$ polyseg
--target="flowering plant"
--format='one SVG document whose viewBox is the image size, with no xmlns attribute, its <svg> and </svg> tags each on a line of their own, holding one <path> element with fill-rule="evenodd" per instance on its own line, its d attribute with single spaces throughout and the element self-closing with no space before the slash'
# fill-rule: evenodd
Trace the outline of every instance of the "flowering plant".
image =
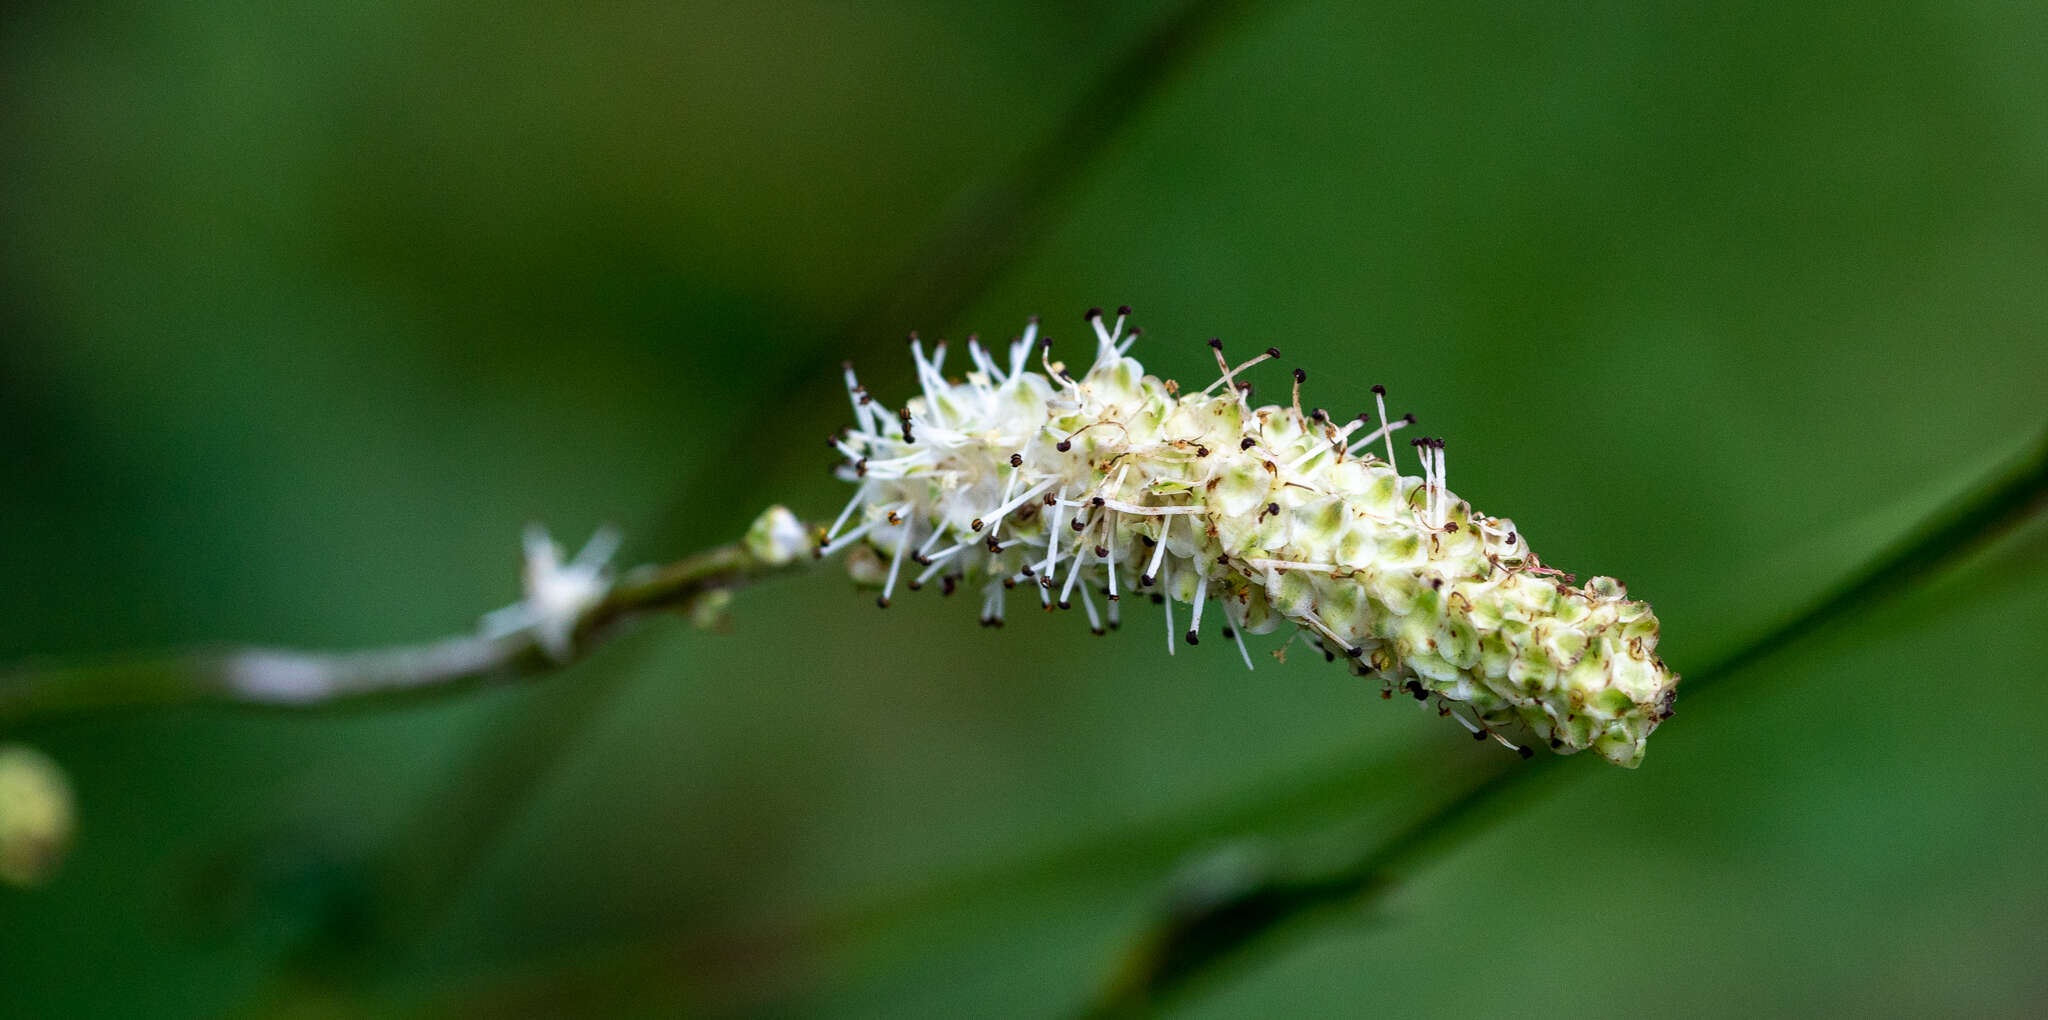
<svg viewBox="0 0 2048 1020">
<path fill-rule="evenodd" d="M 1178 638 L 1198 644 L 1205 614 L 1216 613 L 1250 668 L 1244 637 L 1291 625 L 1328 658 L 1436 707 L 1472 732 L 1528 754 L 1532 742 L 1566 754 L 1590 748 L 1617 765 L 1638 765 L 1649 733 L 1670 714 L 1678 678 L 1657 658 L 1658 622 L 1648 603 L 1629 600 L 1620 581 L 1598 576 L 1584 583 L 1543 564 L 1511 520 L 1480 514 L 1446 487 L 1445 443 L 1429 437 L 1411 441 L 1420 475 L 1400 473 L 1393 436 L 1415 420 L 1387 416 L 1383 387 L 1373 387 L 1374 409 L 1341 424 L 1321 409 L 1303 410 L 1301 369 L 1295 369 L 1290 404 L 1253 407 L 1245 371 L 1280 354 L 1273 347 L 1233 367 L 1212 339 L 1220 377 L 1196 393 L 1150 375 L 1127 353 L 1140 331 L 1125 331 L 1127 307 L 1111 323 L 1098 308 L 1085 317 L 1096 339 L 1091 364 L 1077 376 L 1053 357 L 1034 320 L 1001 358 L 970 336 L 965 377 L 945 377 L 946 342 L 928 354 L 915 333 L 909 338 L 920 392 L 892 412 L 845 369 L 855 423 L 831 441 L 847 460 L 838 473 L 858 489 L 816 547 L 819 556 L 850 549 L 853 576 L 880 586 L 879 604 L 888 607 L 899 586 L 975 590 L 985 626 L 1002 624 L 1011 588 L 1030 584 L 1046 609 L 1080 603 L 1095 634 L 1118 626 L 1121 597 L 1137 590 L 1164 604 L 1170 654 Z M 1174 604 L 1190 607 L 1185 632 L 1175 629 Z"/>
</svg>

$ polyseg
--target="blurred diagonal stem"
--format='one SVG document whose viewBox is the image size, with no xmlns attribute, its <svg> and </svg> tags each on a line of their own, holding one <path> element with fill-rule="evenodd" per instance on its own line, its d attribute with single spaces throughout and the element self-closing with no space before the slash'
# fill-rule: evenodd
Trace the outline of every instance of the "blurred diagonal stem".
<svg viewBox="0 0 2048 1020">
<path fill-rule="evenodd" d="M 168 707 L 208 703 L 277 708 L 325 708 L 402 698 L 444 696 L 472 689 L 480 682 L 549 673 L 584 655 L 629 621 L 657 612 L 693 609 L 707 595 L 726 592 L 811 565 L 812 557 L 767 557 L 737 541 L 664 565 L 643 567 L 628 573 L 576 616 L 567 656 L 550 655 L 532 626 L 501 634 L 464 633 L 423 644 L 345 652 L 313 652 L 258 647 L 226 648 L 94 664 L 26 664 L 0 675 L 0 727 L 50 715 Z"/>
<path fill-rule="evenodd" d="M 1412 869 L 1555 783 L 1577 759 L 1550 756 L 1499 767 L 1406 827 L 1333 862 L 1289 874 L 1273 869 L 1245 874 L 1232 885 L 1194 890 L 1139 934 L 1121 958 L 1109 982 L 1085 1011 L 1091 1017 L 1146 1015 L 1278 936 L 1345 910 L 1356 911 Z M 1953 563 L 2048 507 L 2048 431 L 2043 431 L 2014 463 L 1969 489 L 1814 602 L 1719 661 L 1688 674 L 1681 689 L 1688 699 L 1717 687 L 1775 653 Z"/>
</svg>

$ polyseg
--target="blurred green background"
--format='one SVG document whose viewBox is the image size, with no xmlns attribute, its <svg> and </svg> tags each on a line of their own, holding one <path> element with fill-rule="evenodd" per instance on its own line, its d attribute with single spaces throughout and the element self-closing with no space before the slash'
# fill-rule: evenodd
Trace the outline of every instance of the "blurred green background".
<svg viewBox="0 0 2048 1020">
<path fill-rule="evenodd" d="M 891 404 L 912 386 L 901 334 L 1010 336 L 1032 312 L 1075 341 L 1088 305 L 1135 305 L 1148 368 L 1205 378 L 1203 338 L 1282 347 L 1333 412 L 1356 412 L 1376 382 L 1450 444 L 1460 494 L 1517 522 L 1550 563 L 1620 577 L 1659 608 L 1671 665 L 1696 670 L 1770 627 L 2028 441 L 2048 408 L 2048 6 L 1991 2 L 1726 4 L 1188 3 L 327 4 L 204 2 L 18 5 L 2 21 L 4 278 L 0 278 L 0 655 L 8 662 L 222 642 L 352 648 L 453 633 L 514 596 L 518 529 L 538 519 L 572 543 L 606 520 L 627 530 L 627 561 L 663 560 L 734 537 L 767 501 L 829 516 L 845 499 L 820 438 L 844 421 L 832 373 L 849 356 Z M 83 813 L 74 855 L 42 890 L 0 890 L 0 1012 L 10 1016 L 1057 1015 L 1081 1005 L 1191 854 L 1249 838 L 1277 848 L 1371 840 L 1499 760 L 1451 726 L 1305 655 L 1247 674 L 1227 644 L 1163 655 L 1154 609 L 1098 642 L 1075 617 L 1024 614 L 997 632 L 929 591 L 884 614 L 833 571 L 742 592 L 725 635 L 656 620 L 560 675 L 443 701 L 304 715 L 195 710 L 35 720 L 0 735 L 45 749 L 69 770 Z M 1688 703 L 1634 774 L 1576 761 L 1560 794 L 1528 803 L 1356 915 L 1296 933 L 1177 1003 L 1190 1016 L 2032 1014 L 2047 1000 L 2048 530 L 2037 523 Z"/>
</svg>

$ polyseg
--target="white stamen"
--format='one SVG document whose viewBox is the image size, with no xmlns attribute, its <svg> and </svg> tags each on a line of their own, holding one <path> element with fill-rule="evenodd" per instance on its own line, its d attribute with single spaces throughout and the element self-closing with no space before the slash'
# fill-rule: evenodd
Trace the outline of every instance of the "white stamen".
<svg viewBox="0 0 2048 1020">
<path fill-rule="evenodd" d="M 1221 355 L 1219 350 L 1218 354 L 1219 362 L 1225 365 L 1221 376 L 1202 390 L 1200 394 L 1206 396 L 1220 385 L 1228 383 L 1235 389 L 1235 376 L 1271 358 L 1270 354 L 1264 352 L 1233 368 L 1229 367 L 1221 361 Z"/>
<path fill-rule="evenodd" d="M 895 553 L 893 554 L 881 598 L 882 604 L 886 606 L 892 594 L 903 561 L 910 544 L 910 529 L 906 523 L 903 533 L 899 539 Z"/>
<path fill-rule="evenodd" d="M 1085 548 L 1084 542 L 1089 529 L 1085 529 L 1077 538 L 1073 561 L 1062 589 L 1059 601 L 1064 605 L 1070 603 L 1070 596 L 1082 567 Z"/>
<path fill-rule="evenodd" d="M 1064 523 L 1063 518 L 1064 502 L 1056 500 L 1054 504 L 1046 533 L 1046 556 L 1042 570 L 1045 581 L 1049 584 L 1055 576 L 1060 551 L 1059 532 Z"/>
<path fill-rule="evenodd" d="M 1029 351 L 1037 345 L 1038 322 L 1035 317 L 1029 321 L 1025 330 L 1021 337 L 1012 343 L 1010 376 L 1015 377 L 1023 374 Z"/>
<path fill-rule="evenodd" d="M 1166 629 L 1166 639 L 1169 655 L 1175 654 L 1178 636 L 1175 631 L 1173 609 L 1175 601 L 1171 594 L 1171 571 L 1170 566 L 1167 570 L 1167 576 L 1161 580 L 1161 585 L 1167 589 L 1163 600 Z M 1163 540 L 1160 548 L 1164 547 Z"/>
<path fill-rule="evenodd" d="M 1435 452 L 1437 479 L 1440 493 L 1438 503 L 1436 526 L 1441 529 L 1447 523 L 1449 508 L 1449 495 L 1447 487 L 1447 463 L 1443 440 L 1437 440 Z"/>
<path fill-rule="evenodd" d="M 827 541 L 837 534 L 856 508 L 864 503 L 869 494 L 864 486 L 856 490 L 855 494 L 835 520 L 833 524 L 826 534 Z"/>
<path fill-rule="evenodd" d="M 862 391 L 857 381 L 853 367 L 848 363 L 844 369 L 845 381 L 856 418 L 860 425 L 860 431 L 871 435 L 875 433 L 867 404 L 862 399 Z"/>
<path fill-rule="evenodd" d="M 1244 641 L 1241 623 L 1230 627 L 1230 632 L 1240 652 L 1248 671 L 1255 671 L 1252 658 L 1250 657 Z"/>
<path fill-rule="evenodd" d="M 1107 579 L 1107 595 L 1112 604 L 1112 613 L 1114 608 L 1114 603 L 1119 600 L 1118 587 L 1118 564 L 1115 546 L 1117 523 L 1112 515 L 1105 514 L 1106 526 L 1105 549 L 1107 553 L 1105 560 Z"/>
<path fill-rule="evenodd" d="M 829 556 L 864 536 L 878 525 L 885 523 L 888 516 L 892 514 L 900 514 L 908 509 L 909 504 L 905 503 L 891 508 L 859 525 L 819 549 L 819 556 Z"/>
<path fill-rule="evenodd" d="M 1153 555 L 1141 579 L 1141 584 L 1148 586 L 1158 582 L 1161 565 L 1166 551 L 1167 535 L 1170 529 L 1171 520 L 1164 521 L 1154 548 Z"/>
<path fill-rule="evenodd" d="M 951 547 L 935 555 L 929 557 L 929 563 L 916 579 L 917 585 L 922 585 L 945 566 L 948 559 L 966 547 L 965 544 Z"/>
<path fill-rule="evenodd" d="M 1386 413 L 1383 387 L 1375 385 L 1373 390 L 1377 412 L 1382 424 L 1378 434 L 1385 438 L 1387 462 L 1390 466 L 1394 465 L 1394 451 L 1391 439 L 1391 433 L 1397 428 L 1388 418 Z"/>
<path fill-rule="evenodd" d="M 1406 427 L 1410 422 L 1405 418 L 1381 426 L 1370 433 L 1351 443 L 1346 452 L 1355 455 L 1358 451 L 1376 440 L 1384 439 L 1389 458 L 1393 450 L 1391 434 Z M 1390 459 L 1389 466 L 1393 463 Z"/>
<path fill-rule="evenodd" d="M 1103 626 L 1095 605 L 1088 591 L 1088 586 L 1083 586 L 1079 589 L 1083 605 L 1087 615 L 1092 633 L 1103 634 Z"/>
</svg>

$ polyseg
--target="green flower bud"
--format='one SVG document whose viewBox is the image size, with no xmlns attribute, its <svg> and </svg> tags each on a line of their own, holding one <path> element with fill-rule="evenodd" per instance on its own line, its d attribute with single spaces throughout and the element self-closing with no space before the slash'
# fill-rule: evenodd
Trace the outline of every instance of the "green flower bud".
<svg viewBox="0 0 2048 1020">
<path fill-rule="evenodd" d="M 17 744 L 0 746 L 0 882 L 23 886 L 39 885 L 52 876 L 71 842 L 75 827 L 75 810 L 72 791 L 61 769 L 47 756 L 31 748 Z"/>
</svg>

